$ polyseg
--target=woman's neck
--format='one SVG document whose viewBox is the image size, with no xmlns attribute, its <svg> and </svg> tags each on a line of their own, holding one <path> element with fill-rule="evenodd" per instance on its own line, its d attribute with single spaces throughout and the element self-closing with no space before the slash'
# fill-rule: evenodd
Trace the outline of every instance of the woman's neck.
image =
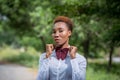
<svg viewBox="0 0 120 80">
<path fill-rule="evenodd" d="M 70 47 L 69 46 L 69 44 L 65 44 L 63 45 L 62 45 L 61 49 L 66 48 Z"/>
<path fill-rule="evenodd" d="M 69 40 L 68 40 L 60 46 L 61 49 L 66 48 L 70 47 L 69 46 L 69 42 L 68 44 Z"/>
</svg>

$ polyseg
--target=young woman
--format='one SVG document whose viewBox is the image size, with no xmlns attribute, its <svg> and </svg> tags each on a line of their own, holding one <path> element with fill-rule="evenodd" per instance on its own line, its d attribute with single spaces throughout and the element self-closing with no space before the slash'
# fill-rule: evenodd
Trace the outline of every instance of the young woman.
<svg viewBox="0 0 120 80">
<path fill-rule="evenodd" d="M 67 17 L 63 16 L 59 16 L 55 18 L 54 23 L 52 36 L 55 43 L 54 45 L 52 44 L 47 44 L 46 47 L 46 52 L 41 55 L 40 57 L 39 66 L 40 64 L 39 69 L 37 80 L 85 80 L 86 74 L 86 59 L 81 55 L 77 53 L 77 47 L 69 45 L 69 39 L 72 33 L 73 25 L 72 21 Z"/>
</svg>

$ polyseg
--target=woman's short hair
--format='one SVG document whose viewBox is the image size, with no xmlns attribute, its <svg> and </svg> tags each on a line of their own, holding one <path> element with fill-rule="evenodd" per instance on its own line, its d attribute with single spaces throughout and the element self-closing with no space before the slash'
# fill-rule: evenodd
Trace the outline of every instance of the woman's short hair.
<svg viewBox="0 0 120 80">
<path fill-rule="evenodd" d="M 70 18 L 69 18 L 65 16 L 57 16 L 54 20 L 54 24 L 58 22 L 65 22 L 67 25 L 69 30 L 72 32 L 73 28 L 73 23 Z"/>
</svg>

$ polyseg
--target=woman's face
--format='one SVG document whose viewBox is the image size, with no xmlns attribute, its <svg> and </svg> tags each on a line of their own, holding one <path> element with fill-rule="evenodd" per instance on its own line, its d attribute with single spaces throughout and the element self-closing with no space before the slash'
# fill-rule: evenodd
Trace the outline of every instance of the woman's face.
<svg viewBox="0 0 120 80">
<path fill-rule="evenodd" d="M 69 38 L 69 37 L 71 34 L 71 32 L 68 28 L 66 24 L 67 23 L 61 22 L 57 22 L 54 24 L 52 36 L 56 44 L 56 46 L 58 46 L 62 45 L 67 42 L 68 42 Z"/>
</svg>

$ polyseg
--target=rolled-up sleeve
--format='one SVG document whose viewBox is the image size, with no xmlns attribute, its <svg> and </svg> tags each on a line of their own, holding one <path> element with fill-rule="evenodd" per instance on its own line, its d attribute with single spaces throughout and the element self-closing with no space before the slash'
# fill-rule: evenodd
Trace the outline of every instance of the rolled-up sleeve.
<svg viewBox="0 0 120 80">
<path fill-rule="evenodd" d="M 39 61 L 39 68 L 38 73 L 37 80 L 49 80 L 49 58 L 45 58 L 45 53 L 41 55 Z"/>
<path fill-rule="evenodd" d="M 83 56 L 79 55 L 78 56 L 77 55 L 75 59 L 71 59 L 72 71 L 72 80 L 86 80 L 86 67 L 87 63 L 85 58 Z"/>
</svg>

